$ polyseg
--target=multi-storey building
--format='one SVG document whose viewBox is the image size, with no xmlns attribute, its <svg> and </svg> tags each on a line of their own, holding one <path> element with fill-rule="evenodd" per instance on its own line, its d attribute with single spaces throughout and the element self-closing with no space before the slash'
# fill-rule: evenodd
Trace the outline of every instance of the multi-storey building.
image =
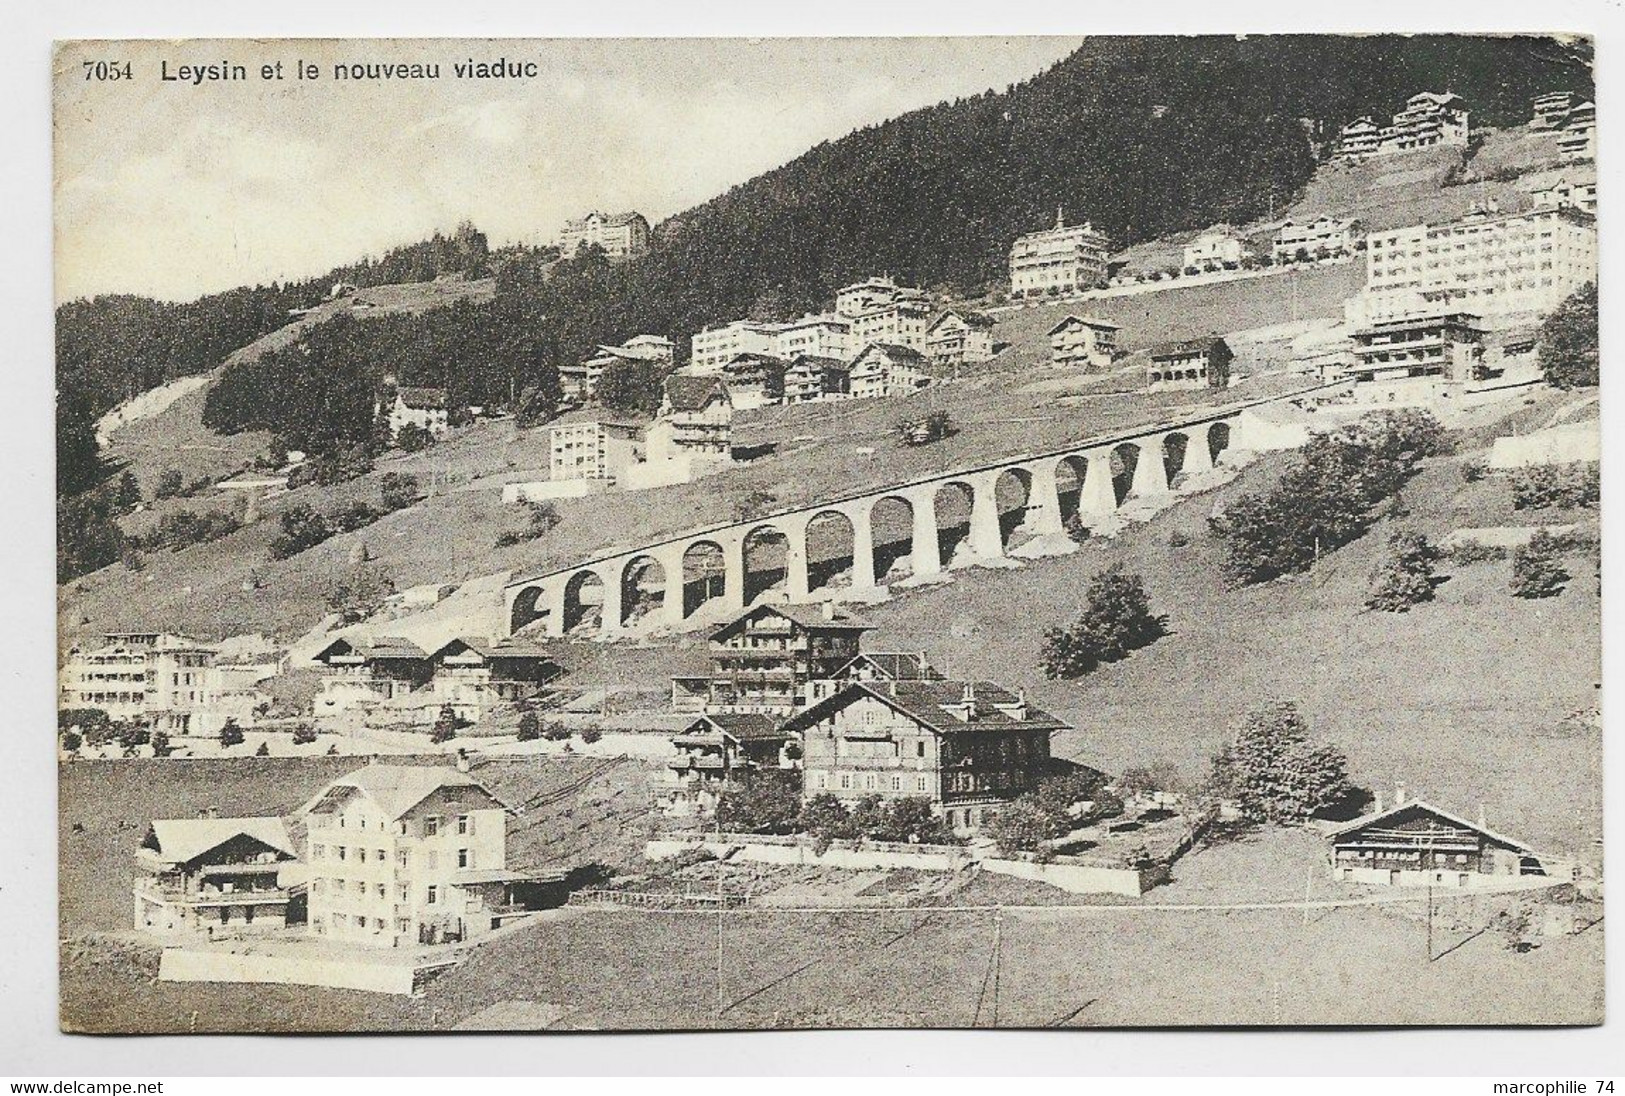
<svg viewBox="0 0 1625 1096">
<path fill-rule="evenodd" d="M 1166 343 L 1152 348 L 1149 353 L 1148 386 L 1150 391 L 1211 388 L 1223 388 L 1228 385 L 1233 354 L 1223 338 L 1209 336 Z"/>
<path fill-rule="evenodd" d="M 994 356 L 993 322 L 990 317 L 975 312 L 950 310 L 944 313 L 930 325 L 925 334 L 925 353 L 940 367 L 953 367 L 985 361 Z"/>
<path fill-rule="evenodd" d="M 791 404 L 850 398 L 851 394 L 850 364 L 842 359 L 802 354 L 792 359 L 786 372 L 784 386 L 784 402 Z"/>
<path fill-rule="evenodd" d="M 1075 368 L 1086 372 L 1104 370 L 1110 367 L 1116 353 L 1118 326 L 1098 319 L 1068 315 L 1048 331 L 1052 364 L 1059 367 Z"/>
<path fill-rule="evenodd" d="M 738 320 L 719 328 L 704 328 L 692 336 L 690 361 L 684 372 L 700 375 L 720 375 L 727 362 L 742 353 L 772 354 L 776 351 L 778 335 L 783 326 L 779 324 L 746 320 Z"/>
<path fill-rule="evenodd" d="M 1322 216 L 1300 224 L 1288 220 L 1278 229 L 1272 244 L 1272 257 L 1276 264 L 1310 261 L 1318 258 L 1346 254 L 1353 247 L 1353 221 Z"/>
<path fill-rule="evenodd" d="M 853 317 L 851 321 L 852 346 L 864 347 L 874 343 L 884 343 L 905 346 L 917 351 L 924 351 L 926 343 L 926 330 L 931 310 L 929 302 L 923 293 L 917 290 L 902 290 L 892 301 L 876 305 Z"/>
<path fill-rule="evenodd" d="M 1387 126 L 1380 126 L 1369 117 L 1362 117 L 1342 127 L 1336 156 L 1341 159 L 1356 161 L 1372 156 L 1396 153 L 1437 146 L 1466 146 L 1470 135 L 1469 114 L 1465 102 L 1453 93 L 1422 92 L 1412 96 Z"/>
<path fill-rule="evenodd" d="M 563 671 L 548 651 L 520 639 L 493 643 L 478 637 L 455 637 L 431 652 L 402 637 L 378 637 L 369 642 L 357 639 L 337 638 L 313 658 L 324 670 L 312 705 L 315 715 L 328 716 L 354 709 L 371 709 L 385 704 L 409 721 L 433 721 L 442 706 L 450 702 L 460 717 L 477 723 L 496 707 L 532 697 Z"/>
<path fill-rule="evenodd" d="M 1018 299 L 1039 296 L 1066 295 L 1097 287 L 1105 282 L 1108 273 L 1109 241 L 1086 221 L 1083 225 L 1066 226 L 1063 211 L 1058 210 L 1055 226 L 1051 229 L 1019 236 L 1012 245 L 1009 258 L 1011 297 Z"/>
<path fill-rule="evenodd" d="M 561 233 L 559 245 L 561 253 L 568 258 L 574 256 L 580 248 L 591 244 L 600 247 L 612 258 L 622 258 L 639 255 L 649 250 L 650 228 L 648 221 L 639 213 L 631 212 L 609 215 L 594 211 L 584 217 L 567 221 Z"/>
<path fill-rule="evenodd" d="M 733 406 L 727 385 L 721 378 L 710 376 L 673 375 L 666 378 L 663 388 L 663 401 L 659 415 L 647 430 L 647 454 L 649 463 L 680 461 L 706 463 L 719 463 L 731 460 Z"/>
<path fill-rule="evenodd" d="M 1536 208 L 1569 208 L 1594 216 L 1597 208 L 1597 185 L 1595 181 L 1570 181 L 1561 178 L 1548 186 L 1531 190 L 1530 195 Z"/>
<path fill-rule="evenodd" d="M 1562 125 L 1573 105 L 1573 93 L 1569 91 L 1558 91 L 1543 94 L 1534 98 L 1532 104 L 1533 124 L 1540 128 L 1552 129 Z"/>
<path fill-rule="evenodd" d="M 101 709 L 110 719 L 142 722 L 169 735 L 211 735 L 230 718 L 245 726 L 253 722 L 257 705 L 267 699 L 254 685 L 270 673 L 238 672 L 239 668 L 219 664 L 219 648 L 176 635 L 157 633 L 108 633 L 102 646 L 92 649 L 71 648 L 60 675 L 60 706 L 64 709 Z"/>
<path fill-rule="evenodd" d="M 641 424 L 604 421 L 592 421 L 557 425 L 550 429 L 550 477 L 552 481 L 579 479 L 615 481 L 629 467 L 645 458 L 644 428 Z"/>
<path fill-rule="evenodd" d="M 847 359 L 854 351 L 853 320 L 837 313 L 806 314 L 799 319 L 783 323 L 774 334 L 772 354 L 776 357 L 787 360 L 802 354 Z"/>
<path fill-rule="evenodd" d="M 1367 284 L 1360 295 L 1351 299 L 1345 310 L 1354 323 L 1372 323 L 1422 312 L 1468 310 L 1485 317 L 1548 312 L 1575 290 L 1596 278 L 1596 233 L 1594 219 L 1573 209 L 1544 208 L 1506 215 L 1489 208 L 1447 224 L 1410 226 L 1368 236 Z"/>
<path fill-rule="evenodd" d="M 867 346 L 851 363 L 850 376 L 851 396 L 856 399 L 872 398 L 906 394 L 928 385 L 933 381 L 928 360 L 919 351 L 906 346 L 877 343 Z"/>
<path fill-rule="evenodd" d="M 1403 800 L 1384 810 L 1379 799 L 1376 810 L 1334 829 L 1330 836 L 1333 873 L 1338 880 L 1373 885 L 1465 888 L 1505 886 L 1508 877 L 1531 876 L 1550 877 L 1555 866 L 1523 842 L 1488 829 L 1482 817 L 1475 823 L 1419 800 Z"/>
<path fill-rule="evenodd" d="M 836 292 L 835 310 L 838 315 L 851 318 L 877 307 L 890 303 L 906 292 L 919 292 L 901 287 L 890 276 L 876 276 L 845 286 Z"/>
<path fill-rule="evenodd" d="M 705 678 L 689 677 L 674 680 L 674 699 L 685 694 L 697 700 L 703 689 L 703 709 L 707 712 L 774 714 L 781 717 L 809 704 L 811 683 L 833 678 L 837 671 L 859 653 L 861 637 L 870 627 L 840 613 L 827 603 L 823 606 L 759 605 L 713 632 L 709 638 L 710 672 Z"/>
<path fill-rule="evenodd" d="M 650 363 L 659 366 L 670 366 L 673 361 L 674 348 L 671 340 L 663 336 L 644 334 L 635 337 L 618 346 L 600 345 L 595 353 L 581 362 L 561 365 L 559 371 L 564 395 L 567 399 L 580 402 L 593 398 L 605 370 L 620 362 Z"/>
<path fill-rule="evenodd" d="M 736 356 L 724 366 L 723 373 L 732 406 L 735 411 L 750 410 L 782 402 L 789 363 L 779 356 L 746 352 Z"/>
<path fill-rule="evenodd" d="M 1352 361 L 1347 375 L 1357 383 L 1388 382 L 1416 379 L 1460 383 L 1475 379 L 1484 357 L 1484 334 L 1475 315 L 1464 313 L 1439 314 L 1392 320 L 1356 329 L 1352 334 Z"/>
<path fill-rule="evenodd" d="M 391 947 L 463 941 L 490 931 L 515 910 L 510 888 L 528 878 L 506 867 L 506 825 L 509 807 L 469 774 L 447 767 L 371 764 L 331 782 L 298 811 L 305 825 L 310 933 L 341 942 Z"/>
<path fill-rule="evenodd" d="M 1028 703 L 1024 695 L 986 681 L 906 680 L 855 681 L 786 720 L 782 729 L 802 735 L 804 791 L 809 797 L 826 793 L 849 802 L 867 796 L 928 798 L 957 832 L 974 831 L 984 823 L 988 812 L 1035 788 L 1049 770 L 1051 736 L 1067 725 Z"/>
<path fill-rule="evenodd" d="M 1187 270 L 1193 269 L 1203 272 L 1236 268 L 1247 253 L 1245 241 L 1230 227 L 1222 225 L 1197 236 L 1183 251 L 1183 267 Z"/>
<path fill-rule="evenodd" d="M 1573 107 L 1566 117 L 1558 137 L 1559 152 L 1565 161 L 1590 160 L 1595 159 L 1596 151 L 1595 134 L 1596 110 L 1594 101 L 1587 101 Z"/>
<path fill-rule="evenodd" d="M 209 933 L 262 932 L 286 927 L 293 896 L 293 872 L 297 855 L 281 817 L 220 818 L 207 814 L 196 819 L 163 819 L 152 821 L 135 855 L 137 874 L 133 888 L 134 927 L 139 931 Z"/>
</svg>

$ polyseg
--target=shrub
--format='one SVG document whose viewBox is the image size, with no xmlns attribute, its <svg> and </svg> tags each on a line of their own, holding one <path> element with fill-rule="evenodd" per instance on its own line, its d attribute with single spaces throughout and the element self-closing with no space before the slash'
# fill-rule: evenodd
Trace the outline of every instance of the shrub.
<svg viewBox="0 0 1625 1096">
<path fill-rule="evenodd" d="M 269 745 L 267 741 L 262 741 L 255 752 L 255 756 L 264 757 L 270 756 Z"/>
<path fill-rule="evenodd" d="M 799 791 L 790 780 L 773 773 L 763 772 L 745 786 L 728 787 L 718 796 L 717 819 L 720 826 L 726 829 L 746 832 L 788 833 L 793 831 L 801 809 Z"/>
<path fill-rule="evenodd" d="M 1476 540 L 1469 539 L 1458 542 L 1449 550 L 1448 557 L 1451 563 L 1458 566 L 1467 566 L 1483 562 L 1505 560 L 1509 554 L 1504 546 L 1486 544 Z"/>
<path fill-rule="evenodd" d="M 1513 555 L 1512 593 L 1521 598 L 1531 599 L 1551 597 L 1561 593 L 1570 577 L 1559 558 L 1563 545 L 1544 530 L 1538 530 L 1528 543 L 1517 548 Z"/>
<path fill-rule="evenodd" d="M 386 512 L 393 512 L 413 505 L 419 498 L 419 482 L 416 476 L 402 473 L 392 472 L 385 474 L 380 481 L 381 501 Z"/>
<path fill-rule="evenodd" d="M 1141 576 L 1127 574 L 1120 563 L 1097 574 L 1090 580 L 1083 614 L 1068 627 L 1050 627 L 1045 630 L 1040 655 L 1045 675 L 1051 678 L 1071 678 L 1092 672 L 1102 664 L 1118 661 L 1166 634 L 1166 616 L 1152 614 Z"/>
<path fill-rule="evenodd" d="M 1600 465 L 1588 461 L 1562 464 L 1532 465 L 1519 470 L 1514 474 L 1512 482 L 1514 508 L 1519 509 L 1575 508 L 1595 507 L 1600 501 Z"/>
<path fill-rule="evenodd" d="M 1300 823 L 1342 799 L 1348 792 L 1347 765 L 1344 755 L 1333 747 L 1311 745 L 1308 724 L 1294 703 L 1275 703 L 1258 710 L 1246 720 L 1233 741 L 1213 757 L 1210 787 L 1214 793 L 1234 801 L 1243 818 L 1257 822 Z"/>
<path fill-rule="evenodd" d="M 333 535 L 333 529 L 326 518 L 317 512 L 309 504 L 298 504 L 285 511 L 280 518 L 283 533 L 274 539 L 268 548 L 272 559 L 286 559 L 325 541 Z"/>
<path fill-rule="evenodd" d="M 154 757 L 168 757 L 172 751 L 169 735 L 161 730 L 154 730 L 149 738 Z"/>
<path fill-rule="evenodd" d="M 541 728 L 539 718 L 534 711 L 527 710 L 521 714 L 518 724 L 517 737 L 519 741 L 533 741 L 541 738 Z"/>
<path fill-rule="evenodd" d="M 353 624 L 376 612 L 396 589 L 392 579 L 382 567 L 363 563 L 325 576 L 321 579 L 321 592 L 324 604 L 328 610 L 337 614 L 343 624 Z"/>
<path fill-rule="evenodd" d="M 434 444 L 435 438 L 431 432 L 415 423 L 405 423 L 394 435 L 394 444 L 404 452 L 411 453 L 419 452 Z"/>
<path fill-rule="evenodd" d="M 238 530 L 242 521 L 229 512 L 217 510 L 200 513 L 190 510 L 182 510 L 163 515 L 156 528 L 139 541 L 139 545 L 151 550 L 164 549 L 178 551 L 196 544 L 216 540 Z"/>
<path fill-rule="evenodd" d="M 532 541 L 544 536 L 559 524 L 561 518 L 555 505 L 549 501 L 527 501 L 523 503 L 527 513 L 527 524 L 523 529 L 504 532 L 497 538 L 496 547 L 507 547 Z"/>
<path fill-rule="evenodd" d="M 1410 531 L 1398 531 L 1390 539 L 1390 557 L 1372 574 L 1372 587 L 1366 603 L 1368 608 L 1388 612 L 1406 612 L 1417 605 L 1434 597 L 1435 564 L 1443 554 L 1421 534 Z"/>
<path fill-rule="evenodd" d="M 579 735 L 584 744 L 592 744 L 601 740 L 603 736 L 602 730 L 598 727 L 590 726 L 583 729 Z"/>
<path fill-rule="evenodd" d="M 1567 298 L 1542 324 L 1538 340 L 1538 361 L 1547 382 L 1560 389 L 1597 386 L 1599 380 L 1598 305 L 1597 291 L 1594 283 L 1588 283 Z"/>
<path fill-rule="evenodd" d="M 1104 780 L 1099 774 L 1087 770 L 1046 777 L 1033 791 L 1023 795 L 997 811 L 988 825 L 988 833 L 1003 855 L 1042 849 L 1044 843 L 1065 835 L 1078 826 L 1121 811 L 1121 803 L 1104 790 Z M 1094 807 L 1085 815 L 1074 816 L 1073 807 L 1085 800 L 1093 801 Z"/>
<path fill-rule="evenodd" d="M 1132 767 L 1123 771 L 1114 783 L 1119 793 L 1126 796 L 1144 795 L 1156 792 L 1179 794 L 1187 790 L 1185 782 L 1174 765 L 1167 761 L 1157 761 L 1148 766 Z"/>
<path fill-rule="evenodd" d="M 571 735 L 569 729 L 561 724 L 554 723 L 545 725 L 542 731 L 542 737 L 549 741 L 561 741 L 569 739 Z"/>
<path fill-rule="evenodd" d="M 443 743 L 456 737 L 460 721 L 451 704 L 447 703 L 441 709 L 431 731 L 430 739 L 432 743 Z"/>
<path fill-rule="evenodd" d="M 61 746 L 64 751 L 70 753 L 74 753 L 78 752 L 83 744 L 83 739 L 77 732 L 71 731 L 66 731 L 61 736 Z"/>
<path fill-rule="evenodd" d="M 170 467 L 161 473 L 156 486 L 154 494 L 155 499 L 161 499 L 179 496 L 185 489 L 185 480 L 181 471 Z"/>
<path fill-rule="evenodd" d="M 1472 483 L 1483 480 L 1488 472 L 1488 467 L 1485 461 L 1478 459 L 1463 461 L 1461 468 L 1463 482 Z"/>
<path fill-rule="evenodd" d="M 240 745 L 245 741 L 245 735 L 234 718 L 228 718 L 222 726 L 219 733 L 219 742 L 222 747 L 230 747 Z"/>
<path fill-rule="evenodd" d="M 294 728 L 292 735 L 293 745 L 303 745 L 317 742 L 317 734 L 315 730 L 307 725 L 302 724 Z"/>
</svg>

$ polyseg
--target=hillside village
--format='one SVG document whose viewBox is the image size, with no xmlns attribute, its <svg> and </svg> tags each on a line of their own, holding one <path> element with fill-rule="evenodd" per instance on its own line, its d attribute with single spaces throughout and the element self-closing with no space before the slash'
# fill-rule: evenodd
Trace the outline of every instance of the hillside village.
<svg viewBox="0 0 1625 1096">
<path fill-rule="evenodd" d="M 489 988 L 497 968 L 578 933 L 620 957 L 685 938 L 700 912 L 734 916 L 730 951 L 771 953 L 749 911 L 783 910 L 803 936 L 837 913 L 990 908 L 1290 905 L 1306 895 L 1340 910 L 1388 964 L 1438 892 L 1460 937 L 1492 926 L 1507 947 L 1415 976 L 1449 1002 L 1572 981 L 1601 938 L 1600 793 L 1558 801 L 1554 774 L 1599 772 L 1596 387 L 1552 376 L 1564 322 L 1596 286 L 1595 105 L 1563 90 L 1539 95 L 1522 125 L 1481 128 L 1461 95 L 1420 89 L 1384 124 L 1365 116 L 1342 126 L 1303 192 L 1266 219 L 1121 245 L 1062 194 L 1053 218 L 1010 240 L 1005 285 L 965 296 L 877 267 L 804 314 L 718 316 L 688 332 L 639 331 L 558 365 L 558 403 L 539 421 L 387 375 L 369 396 L 382 451 L 350 476 L 331 455 L 281 450 L 265 430 L 218 434 L 201 425 L 207 380 L 135 400 L 103 422 L 105 455 L 140 485 L 119 526 L 138 549 L 61 585 L 65 938 L 132 940 L 159 1014 L 167 983 L 272 983 L 294 978 L 400 998 L 377 1024 L 422 1024 L 427 1000 L 471 1022 L 532 992 Z M 324 326 L 489 298 L 489 278 L 450 277 L 414 285 L 333 284 L 327 298 L 237 353 L 239 361 L 294 346 Z M 679 989 L 651 1004 L 577 987 L 581 1016 L 561 1010 L 531 1026 L 621 1026 L 703 1014 L 720 1027 L 830 1018 L 810 999 L 686 1013 Z M 1315 525 L 1303 554 L 1254 520 L 1292 508 L 1315 470 L 1360 464 L 1358 519 Z M 557 260 L 636 264 L 662 245 L 642 214 L 592 212 L 563 226 Z M 1319 800 L 1292 816 L 1245 780 L 1248 743 L 1267 739 L 1316 758 Z M 737 996 L 750 1001 L 785 959 L 739 960 Z M 1392 1022 L 1448 1014 L 1410 1003 L 1371 1013 Z M 642 930 L 649 910 L 687 913 L 690 927 Z M 208 790 L 207 766 L 231 772 L 229 794 Z M 1100 1021 L 1144 1022 L 1125 998 Z M 1308 988 L 1299 1022 L 1331 1015 Z M 64 994 L 97 995 L 74 968 Z M 1551 991 L 1578 1016 L 1590 999 Z M 898 1022 L 924 1015 L 910 993 Z"/>
</svg>

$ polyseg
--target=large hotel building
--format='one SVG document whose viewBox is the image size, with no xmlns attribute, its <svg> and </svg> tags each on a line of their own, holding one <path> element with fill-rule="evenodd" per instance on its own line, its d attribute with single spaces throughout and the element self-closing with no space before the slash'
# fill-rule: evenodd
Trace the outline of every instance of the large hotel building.
<svg viewBox="0 0 1625 1096">
<path fill-rule="evenodd" d="M 1597 241 L 1594 218 L 1571 208 L 1538 208 L 1510 215 L 1482 210 L 1458 221 L 1437 225 L 1419 225 L 1371 234 L 1368 238 L 1368 272 L 1365 290 L 1349 302 L 1349 318 L 1356 323 L 1373 323 L 1426 311 L 1467 311 L 1487 318 L 1548 312 L 1597 275 Z"/>
<path fill-rule="evenodd" d="M 1104 235 L 1094 230 L 1090 224 L 1066 226 L 1062 213 L 1058 210 L 1055 228 L 1020 236 L 1012 244 L 1009 263 L 1012 298 L 1067 295 L 1097 287 L 1105 281 L 1108 272 L 1109 242 Z"/>
</svg>

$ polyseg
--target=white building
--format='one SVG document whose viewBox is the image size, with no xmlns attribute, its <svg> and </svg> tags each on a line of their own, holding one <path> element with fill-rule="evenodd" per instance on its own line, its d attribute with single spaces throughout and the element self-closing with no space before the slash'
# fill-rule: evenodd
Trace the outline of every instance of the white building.
<svg viewBox="0 0 1625 1096">
<path fill-rule="evenodd" d="M 1453 93 L 1422 92 L 1412 96 L 1387 126 L 1380 126 L 1369 117 L 1362 117 L 1342 127 L 1336 156 L 1340 159 L 1358 161 L 1376 155 L 1385 155 L 1438 146 L 1465 147 L 1470 136 L 1469 115 L 1465 102 Z"/>
<path fill-rule="evenodd" d="M 550 432 L 550 477 L 552 481 L 587 480 L 614 481 L 631 465 L 644 459 L 644 428 L 639 424 L 602 421 L 592 421 L 553 426 Z"/>
<path fill-rule="evenodd" d="M 1595 127 L 1596 109 L 1594 101 L 1586 101 L 1574 107 L 1569 113 L 1558 136 L 1559 150 L 1565 161 L 1594 160 L 1596 155 Z"/>
<path fill-rule="evenodd" d="M 904 346 L 923 352 L 926 344 L 926 331 L 932 308 L 923 293 L 917 290 L 901 292 L 893 301 L 877 305 L 852 318 L 852 346 L 865 347 L 873 343 L 885 343 Z"/>
<path fill-rule="evenodd" d="M 1093 229 L 1090 223 L 1067 227 L 1062 210 L 1058 210 L 1055 226 L 1051 229 L 1019 236 L 1012 245 L 1009 260 L 1011 296 L 1018 299 L 1031 297 L 1068 295 L 1099 286 L 1106 280 L 1109 254 L 1107 237 Z"/>
<path fill-rule="evenodd" d="M 650 363 L 660 366 L 671 366 L 674 350 L 671 339 L 659 335 L 641 334 L 618 346 L 600 345 L 592 356 L 579 363 L 562 365 L 559 370 L 562 388 L 567 398 L 580 402 L 593 398 L 604 371 L 620 361 Z"/>
<path fill-rule="evenodd" d="M 835 313 L 805 314 L 801 319 L 785 322 L 774 334 L 772 356 L 788 361 L 802 354 L 843 359 L 849 358 L 855 350 L 853 321 L 848 317 Z"/>
<path fill-rule="evenodd" d="M 1184 248 L 1182 265 L 1187 270 L 1194 269 L 1204 272 L 1225 269 L 1235 269 L 1247 253 L 1245 241 L 1228 226 L 1221 225 L 1199 235 Z"/>
<path fill-rule="evenodd" d="M 1429 311 L 1469 311 L 1486 318 L 1549 312 L 1580 287 L 1597 277 L 1597 242 L 1594 218 L 1570 209 L 1544 208 L 1506 215 L 1487 209 L 1442 225 L 1419 225 L 1372 234 L 1368 238 L 1367 284 L 1362 293 L 1345 304 L 1346 317 L 1357 326 Z"/>
<path fill-rule="evenodd" d="M 1536 208 L 1571 208 L 1594 216 L 1597 208 L 1597 185 L 1595 181 L 1582 181 L 1572 182 L 1561 178 L 1556 182 L 1544 188 L 1539 188 L 1529 191 Z"/>
<path fill-rule="evenodd" d="M 1313 260 L 1319 257 L 1345 254 L 1352 250 L 1353 242 L 1353 221 L 1322 216 L 1300 224 L 1288 219 L 1278 230 L 1272 244 L 1272 257 L 1276 264 Z"/>
<path fill-rule="evenodd" d="M 977 312 L 951 310 L 945 312 L 930 325 L 925 334 L 925 349 L 931 360 L 940 366 L 947 367 L 978 363 L 992 358 L 994 354 L 993 319 Z"/>
<path fill-rule="evenodd" d="M 648 221 L 639 213 L 631 212 L 609 215 L 594 211 L 584 217 L 567 221 L 561 233 L 559 244 L 561 253 L 566 257 L 573 257 L 581 247 L 592 245 L 600 246 L 612 259 L 640 255 L 649 249 L 650 229 Z"/>
<path fill-rule="evenodd" d="M 700 375 L 720 375 L 726 363 L 742 353 L 774 354 L 777 346 L 777 337 L 783 328 L 781 324 L 749 320 L 737 320 L 719 328 L 706 327 L 692 336 L 690 361 L 684 372 Z"/>
<path fill-rule="evenodd" d="M 392 440 L 398 438 L 400 431 L 408 425 L 416 426 L 437 439 L 449 430 L 449 399 L 445 388 L 423 387 L 399 388 L 388 416 L 388 424 Z"/>
<path fill-rule="evenodd" d="M 850 385 L 852 398 L 871 398 L 905 394 L 927 386 L 932 379 L 927 359 L 918 351 L 906 346 L 878 343 L 867 346 L 853 361 L 850 372 Z"/>
<path fill-rule="evenodd" d="M 510 887 L 529 878 L 506 867 L 507 806 L 474 777 L 445 767 L 371 764 L 333 781 L 299 810 L 306 827 L 309 933 L 339 942 L 389 947 L 464 941 L 490 931 L 513 911 Z"/>
<path fill-rule="evenodd" d="M 214 735 L 229 718 L 246 727 L 254 722 L 258 705 L 269 699 L 256 685 L 275 673 L 275 668 L 218 663 L 218 648 L 177 635 L 158 633 L 109 633 L 102 646 L 92 649 L 71 648 L 60 675 L 60 707 L 64 709 L 100 709 L 112 720 L 141 722 L 170 735 Z"/>
<path fill-rule="evenodd" d="M 1086 372 L 1106 370 L 1111 366 L 1118 346 L 1117 340 L 1118 326 L 1098 319 L 1069 315 L 1049 330 L 1052 364 L 1059 367 L 1073 368 Z"/>
</svg>

